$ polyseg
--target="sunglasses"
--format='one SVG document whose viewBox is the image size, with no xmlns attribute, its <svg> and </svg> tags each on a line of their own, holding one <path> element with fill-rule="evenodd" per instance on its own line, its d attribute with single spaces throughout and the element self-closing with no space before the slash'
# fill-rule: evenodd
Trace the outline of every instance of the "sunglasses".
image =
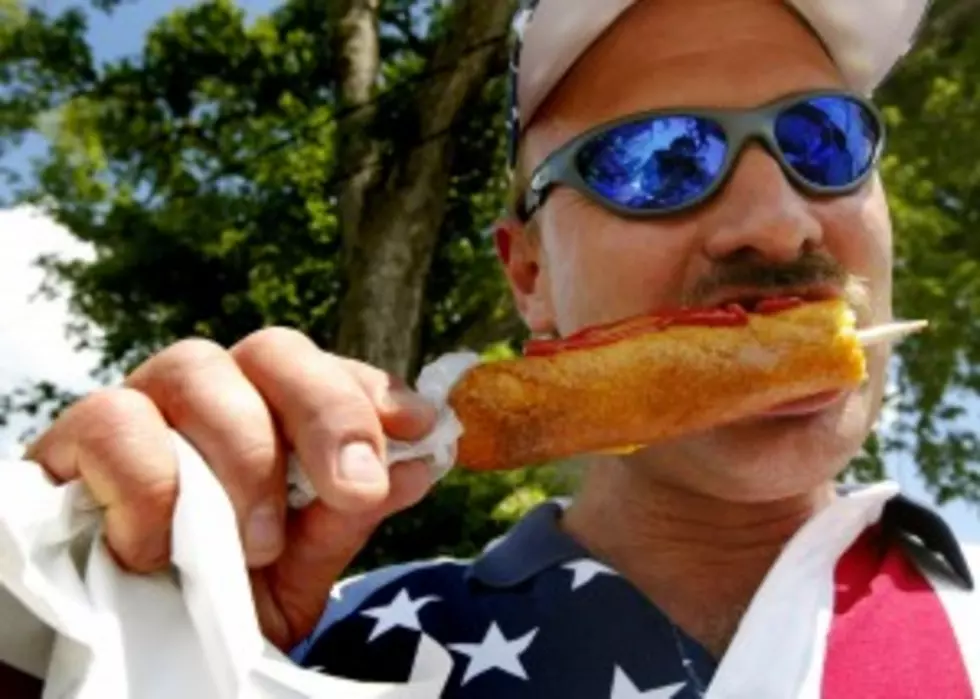
<svg viewBox="0 0 980 699">
<path fill-rule="evenodd" d="M 535 171 L 516 213 L 525 224 L 541 207 L 549 194 L 559 185 L 568 186 L 615 213 L 628 218 L 650 218 L 683 212 L 702 204 L 719 191 L 731 173 L 740 154 L 749 141 L 758 140 L 778 162 L 787 177 L 800 191 L 813 196 L 838 196 L 854 192 L 869 178 L 881 156 L 886 133 L 881 115 L 870 102 L 854 94 L 838 91 L 817 91 L 788 96 L 754 109 L 679 109 L 650 111 L 610 122 L 587 131 L 551 154 Z"/>
</svg>

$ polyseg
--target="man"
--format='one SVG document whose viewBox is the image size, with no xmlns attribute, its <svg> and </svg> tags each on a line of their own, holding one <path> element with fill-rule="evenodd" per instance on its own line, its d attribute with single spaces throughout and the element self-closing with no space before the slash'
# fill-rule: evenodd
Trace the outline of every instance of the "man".
<svg viewBox="0 0 980 699">
<path fill-rule="evenodd" d="M 237 508 L 260 620 L 267 636 L 303 664 L 361 680 L 405 681 L 422 633 L 450 649 L 456 664 L 444 697 L 972 697 L 980 655 L 978 636 L 969 626 L 972 580 L 962 550 L 939 519 L 885 485 L 852 492 L 835 492 L 832 481 L 859 450 L 880 410 L 887 357 L 883 350 L 869 354 L 869 382 L 858 391 L 812 399 L 629 455 L 594 457 L 574 502 L 542 506 L 475 561 L 423 561 L 376 572 L 337 587 L 345 566 L 383 518 L 422 499 L 433 483 L 421 461 L 382 468 L 383 438 L 417 439 L 433 426 L 433 408 L 377 370 L 322 352 L 298 333 L 274 328 L 245 339 L 228 351 L 201 341 L 182 342 L 151 359 L 118 388 L 93 395 L 69 410 L 28 453 L 61 480 L 83 478 L 107 508 L 106 538 L 122 564 L 139 572 L 163 567 L 177 480 L 168 427 L 185 434 L 212 466 Z M 563 336 L 584 326 L 685 303 L 704 304 L 778 294 L 839 295 L 861 278 L 867 295 L 853 300 L 863 326 L 890 319 L 892 241 L 882 184 L 874 171 L 883 136 L 875 111 L 859 97 L 880 82 L 908 47 L 924 11 L 925 0 L 635 0 L 542 0 L 522 8 L 515 23 L 525 42 L 514 51 L 516 207 L 496 231 L 499 254 L 520 310 L 533 333 Z M 284 463 L 294 449 L 321 500 L 286 517 Z M 548 159 L 578 144 L 576 180 Z M 735 123 L 755 125 L 758 138 L 735 142 Z"/>
</svg>

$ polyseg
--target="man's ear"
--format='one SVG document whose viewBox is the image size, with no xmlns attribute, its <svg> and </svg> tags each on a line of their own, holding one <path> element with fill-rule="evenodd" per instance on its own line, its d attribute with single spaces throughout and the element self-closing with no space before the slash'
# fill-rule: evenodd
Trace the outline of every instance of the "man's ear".
<svg viewBox="0 0 980 699">
<path fill-rule="evenodd" d="M 513 218 L 497 222 L 494 232 L 496 248 L 515 300 L 516 308 L 533 334 L 540 335 L 555 333 L 554 311 L 546 261 L 540 238 Z"/>
</svg>

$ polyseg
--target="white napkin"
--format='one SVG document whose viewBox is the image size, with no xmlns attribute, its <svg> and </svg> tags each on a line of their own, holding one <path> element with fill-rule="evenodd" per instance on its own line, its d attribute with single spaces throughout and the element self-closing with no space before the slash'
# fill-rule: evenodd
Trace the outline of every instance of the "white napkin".
<svg viewBox="0 0 980 699">
<path fill-rule="evenodd" d="M 171 572 L 148 577 L 126 574 L 114 562 L 101 540 L 101 514 L 80 482 L 56 486 L 37 464 L 21 460 L 0 460 L 0 634 L 0 661 L 46 680 L 45 699 L 305 699 L 434 699 L 440 695 L 453 665 L 449 653 L 429 637 L 422 636 L 411 680 L 405 684 L 368 684 L 339 679 L 300 669 L 263 639 L 258 626 L 233 511 L 223 489 L 195 451 L 180 437 L 174 434 L 179 460 L 180 491 L 174 522 Z"/>
</svg>

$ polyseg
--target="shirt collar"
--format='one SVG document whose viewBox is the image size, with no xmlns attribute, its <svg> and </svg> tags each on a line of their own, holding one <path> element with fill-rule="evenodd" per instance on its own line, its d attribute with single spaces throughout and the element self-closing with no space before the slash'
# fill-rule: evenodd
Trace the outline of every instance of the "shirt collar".
<svg viewBox="0 0 980 699">
<path fill-rule="evenodd" d="M 469 577 L 487 586 L 501 588 L 514 587 L 559 564 L 581 558 L 591 558 L 591 553 L 560 529 L 558 522 L 566 502 L 562 500 L 553 500 L 540 505 L 523 518 L 502 538 L 493 543 L 476 559 L 468 572 Z M 888 535 L 923 547 L 942 560 L 955 580 L 970 591 L 974 588 L 972 573 L 956 537 L 946 522 L 935 512 L 899 493 L 888 500 L 881 514 L 882 530 Z M 855 487 L 841 487 L 842 496 L 854 491 Z"/>
</svg>

